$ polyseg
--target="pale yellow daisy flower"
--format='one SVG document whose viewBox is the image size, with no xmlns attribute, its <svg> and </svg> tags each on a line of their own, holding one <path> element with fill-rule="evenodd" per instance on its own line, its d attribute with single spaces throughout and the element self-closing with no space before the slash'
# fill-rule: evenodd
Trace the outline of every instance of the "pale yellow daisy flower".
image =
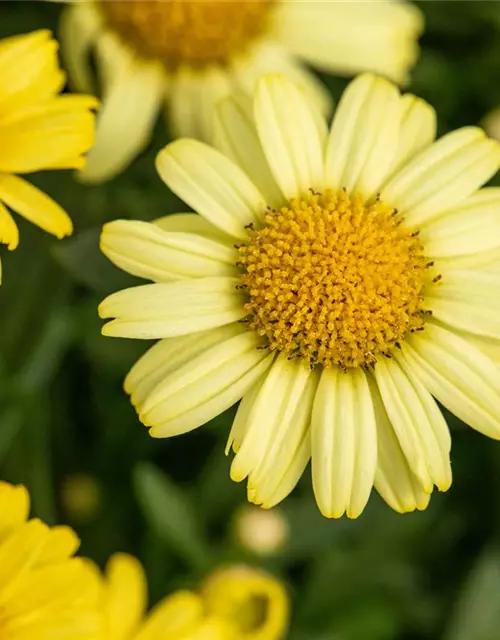
<svg viewBox="0 0 500 640">
<path fill-rule="evenodd" d="M 281 640 L 287 627 L 289 615 L 289 606 L 285 588 L 278 580 L 267 574 L 247 567 L 234 567 L 220 569 L 209 577 L 198 593 L 186 590 L 178 591 L 161 600 L 146 617 L 147 587 L 144 571 L 140 563 L 133 557 L 125 554 L 117 554 L 109 561 L 103 581 L 102 600 L 103 624 L 102 638 L 108 640 Z"/>
<path fill-rule="evenodd" d="M 93 96 L 59 95 L 64 83 L 64 75 L 59 66 L 57 56 L 58 45 L 49 32 L 42 30 L 25 35 L 10 37 L 0 41 L 0 243 L 6 244 L 11 251 L 18 246 L 19 238 L 18 228 L 8 209 L 12 210 L 60 239 L 72 232 L 72 223 L 67 213 L 44 193 L 16 174 L 22 174 L 51 169 L 82 169 L 85 164 L 84 153 L 92 146 L 94 138 L 94 115 L 91 110 L 98 106 L 98 101 Z"/>
<path fill-rule="evenodd" d="M 99 306 L 102 318 L 116 318 L 103 327 L 104 335 L 159 340 L 133 367 L 124 384 L 143 422 L 157 438 L 183 434 L 205 423 L 242 398 L 227 445 L 236 452 L 230 474 L 236 482 L 248 478 L 248 499 L 267 508 L 277 504 L 293 489 L 311 458 L 314 493 L 323 515 L 357 517 L 365 507 L 373 485 L 391 507 L 401 512 L 425 508 L 434 486 L 443 491 L 451 486 L 450 432 L 435 399 L 477 431 L 500 439 L 500 370 L 492 358 L 500 340 L 500 188 L 480 188 L 500 167 L 500 146 L 477 128 L 465 127 L 435 141 L 436 123 L 434 109 L 411 94 L 401 95 L 393 83 L 366 73 L 352 82 L 343 95 L 329 132 L 301 91 L 284 77 L 271 75 L 259 82 L 252 111 L 239 101 L 227 100 L 218 111 L 218 150 L 188 138 L 169 144 L 157 157 L 157 168 L 169 187 L 201 215 L 179 214 L 151 223 L 119 220 L 104 226 L 101 249 L 119 267 L 155 282 L 112 294 Z"/>
<path fill-rule="evenodd" d="M 29 508 L 29 495 L 25 488 L 0 482 L 0 639 L 6 640 L 100 640 L 99 581 L 91 564 L 82 559 L 72 557 L 79 546 L 79 540 L 73 531 L 66 527 L 49 527 L 37 519 L 28 520 Z"/>
<path fill-rule="evenodd" d="M 159 112 L 165 104 L 167 118 L 175 137 L 186 136 L 212 141 L 212 108 L 222 98 L 235 91 L 251 94 L 258 77 L 267 72 L 284 73 L 302 86 L 319 110 L 325 113 L 330 110 L 330 99 L 327 91 L 304 65 L 309 64 L 326 71 L 348 75 L 370 70 L 385 75 L 399 83 L 404 81 L 418 54 L 417 40 L 423 28 L 422 14 L 415 6 L 398 0 L 370 0 L 366 2 L 281 0 L 96 0 L 74 3 L 66 9 L 61 22 L 61 39 L 67 65 L 76 89 L 88 92 L 97 87 L 91 69 L 91 52 L 96 63 L 103 100 L 96 143 L 81 178 L 93 182 L 106 180 L 121 172 L 148 143 Z"/>
</svg>

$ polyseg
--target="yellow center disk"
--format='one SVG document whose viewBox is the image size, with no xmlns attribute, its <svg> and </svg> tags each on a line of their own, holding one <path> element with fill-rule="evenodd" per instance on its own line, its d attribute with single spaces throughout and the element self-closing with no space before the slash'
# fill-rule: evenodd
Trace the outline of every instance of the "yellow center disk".
<svg viewBox="0 0 500 640">
<path fill-rule="evenodd" d="M 224 62 L 234 54 L 244 49 L 248 42 L 254 39 L 264 30 L 272 0 L 230 0 L 226 1 L 194 0 L 104 0 L 100 5 L 109 23 L 124 39 L 132 44 L 145 55 L 162 60 L 168 66 L 174 68 L 183 63 L 201 66 L 211 62 Z"/>
<path fill-rule="evenodd" d="M 380 354 L 387 354 L 410 331 L 420 330 L 423 325 L 423 316 L 421 291 L 427 279 L 426 261 L 418 234 L 401 225 L 402 220 L 396 211 L 380 201 L 367 205 L 360 196 L 351 196 L 341 190 L 335 193 L 313 194 L 305 198 L 291 201 L 279 211 L 269 210 L 262 229 L 249 228 L 249 242 L 239 247 L 242 284 L 249 294 L 246 306 L 248 326 L 267 339 L 268 347 L 294 357 L 306 358 L 312 366 L 319 364 L 325 367 L 336 365 L 344 368 L 373 365 Z"/>
</svg>

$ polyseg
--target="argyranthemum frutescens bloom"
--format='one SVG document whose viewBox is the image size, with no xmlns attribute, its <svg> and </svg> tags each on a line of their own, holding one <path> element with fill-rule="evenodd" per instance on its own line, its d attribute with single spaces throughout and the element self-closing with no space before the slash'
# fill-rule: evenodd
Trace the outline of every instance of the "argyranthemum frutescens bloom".
<svg viewBox="0 0 500 640">
<path fill-rule="evenodd" d="M 0 243 L 6 244 L 10 250 L 16 249 L 19 241 L 18 228 L 7 207 L 58 238 L 62 238 L 72 232 L 72 223 L 67 213 L 43 192 L 15 174 L 24 174 L 47 169 L 82 169 L 85 163 L 83 155 L 91 147 L 94 137 L 94 113 L 90 110 L 97 107 L 98 101 L 93 96 L 58 95 L 64 84 L 64 75 L 59 67 L 57 57 L 57 43 L 48 31 L 42 30 L 28 34 L 16 36 L 0 40 Z"/>
<path fill-rule="evenodd" d="M 216 570 L 202 586 L 199 593 L 186 590 L 178 591 L 161 600 L 145 618 L 147 591 L 146 579 L 141 564 L 133 557 L 123 554 L 117 554 L 109 561 L 103 581 L 102 601 L 103 621 L 103 638 L 109 640 L 281 640 L 287 628 L 289 615 L 288 599 L 284 586 L 275 578 L 259 570 L 247 567 L 232 567 Z"/>
<path fill-rule="evenodd" d="M 168 118 L 175 137 L 188 136 L 211 141 L 213 105 L 236 89 L 251 94 L 256 78 L 267 72 L 285 73 L 300 84 L 320 110 L 326 112 L 330 107 L 328 93 L 304 66 L 303 61 L 325 70 L 349 75 L 368 70 L 386 75 L 397 82 L 403 82 L 418 53 L 417 39 L 423 28 L 422 16 L 416 7 L 400 1 L 330 2 L 275 0 L 95 0 L 71 4 L 64 14 L 61 25 L 61 40 L 70 73 L 78 90 L 91 91 L 94 86 L 89 52 L 95 51 L 103 98 L 96 143 L 82 178 L 96 182 L 110 178 L 126 167 L 148 142 L 159 111 L 166 101 Z"/>
<path fill-rule="evenodd" d="M 153 437 L 167 437 L 191 431 L 242 398 L 227 445 L 236 452 L 230 472 L 236 482 L 248 478 L 248 499 L 269 508 L 292 491 L 311 457 L 315 498 L 326 517 L 359 516 L 374 486 L 394 510 L 425 509 L 434 486 L 446 491 L 451 483 L 449 430 L 434 397 L 472 427 L 493 438 L 500 438 L 500 371 L 487 354 L 500 338 L 498 307 L 500 279 L 488 266 L 500 253 L 500 189 L 480 188 L 500 166 L 500 146 L 475 127 L 462 128 L 435 141 L 435 113 L 428 104 L 409 94 L 403 96 L 387 81 L 366 73 L 352 82 L 342 97 L 329 134 L 298 88 L 281 76 L 268 76 L 258 84 L 252 116 L 241 102 L 223 102 L 218 115 L 218 139 L 221 152 L 194 140 L 179 140 L 166 147 L 157 158 L 158 171 L 170 188 L 199 213 L 168 217 L 154 223 L 119 221 L 104 226 L 102 251 L 120 267 L 157 283 L 124 290 L 108 297 L 100 306 L 101 317 L 114 318 L 102 331 L 109 336 L 162 339 L 141 358 L 128 375 L 124 386 Z"/>
<path fill-rule="evenodd" d="M 72 557 L 80 544 L 73 530 L 66 527 L 49 527 L 37 519 L 28 520 L 29 508 L 29 495 L 25 488 L 0 482 L 0 639 L 5 640 L 94 640 L 100 639 L 99 582 L 93 568 L 86 560 Z"/>
</svg>

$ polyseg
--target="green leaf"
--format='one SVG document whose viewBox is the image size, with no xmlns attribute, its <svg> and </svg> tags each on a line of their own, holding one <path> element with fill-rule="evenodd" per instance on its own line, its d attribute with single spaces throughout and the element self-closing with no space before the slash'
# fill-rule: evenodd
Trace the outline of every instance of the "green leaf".
<svg viewBox="0 0 500 640">
<path fill-rule="evenodd" d="M 161 539 L 182 557 L 195 570 L 204 572 L 211 565 L 211 551 L 199 521 L 196 516 L 196 511 L 187 494 L 165 474 L 152 464 L 148 463 L 139 463 L 136 467 L 134 473 L 134 483 L 135 491 L 139 504 L 150 527 Z"/>
<path fill-rule="evenodd" d="M 469 575 L 457 603 L 444 640 L 497 640 L 499 636 L 500 618 L 500 550 L 495 548 L 488 548 L 479 558 Z"/>
</svg>

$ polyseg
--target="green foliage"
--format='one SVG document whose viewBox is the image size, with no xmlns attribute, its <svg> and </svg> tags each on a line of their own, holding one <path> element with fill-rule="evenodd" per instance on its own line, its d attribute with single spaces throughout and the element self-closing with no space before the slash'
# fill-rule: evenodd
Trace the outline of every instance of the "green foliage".
<svg viewBox="0 0 500 640">
<path fill-rule="evenodd" d="M 20 247 L 13 255 L 0 248 L 5 273 L 0 295 L 0 477 L 29 484 L 36 514 L 51 522 L 66 522 L 76 527 L 83 540 L 82 552 L 102 563 L 115 551 L 131 551 L 140 557 L 147 569 L 153 601 L 171 588 L 192 582 L 218 561 L 259 562 L 289 582 L 295 615 L 290 640 L 497 640 L 500 626 L 500 448 L 449 417 L 454 439 L 453 454 L 455 482 L 447 496 L 435 495 L 427 512 L 403 516 L 395 515 L 374 495 L 365 514 L 356 522 L 323 520 L 314 504 L 308 476 L 281 508 L 291 530 L 287 544 L 273 556 L 262 561 L 238 546 L 231 532 L 235 512 L 245 499 L 245 488 L 228 480 L 230 462 L 222 453 L 234 412 L 230 410 L 205 427 L 181 438 L 154 441 L 139 422 L 121 387 L 128 368 L 147 346 L 138 342 L 102 338 L 96 307 L 105 294 L 135 282 L 107 263 L 98 250 L 99 226 L 115 218 L 151 219 L 180 210 L 181 204 L 160 181 L 152 167 L 156 151 L 168 141 L 160 124 L 150 147 L 125 174 L 103 187 L 84 187 L 67 171 L 34 176 L 34 181 L 71 212 L 76 228 L 75 236 L 60 243 L 22 222 Z M 487 112 L 500 104 L 500 2 L 427 1 L 419 3 L 428 20 L 422 55 L 409 89 L 430 101 L 438 110 L 440 131 L 480 122 Z M 61 8 L 56 2 L 0 2 L 0 36 L 46 27 L 55 29 Z M 69 476 L 82 471 L 94 479 L 101 493 L 101 507 L 94 517 L 82 522 L 68 506 L 61 489 Z M 346 81 L 322 76 L 337 100 Z"/>
</svg>

